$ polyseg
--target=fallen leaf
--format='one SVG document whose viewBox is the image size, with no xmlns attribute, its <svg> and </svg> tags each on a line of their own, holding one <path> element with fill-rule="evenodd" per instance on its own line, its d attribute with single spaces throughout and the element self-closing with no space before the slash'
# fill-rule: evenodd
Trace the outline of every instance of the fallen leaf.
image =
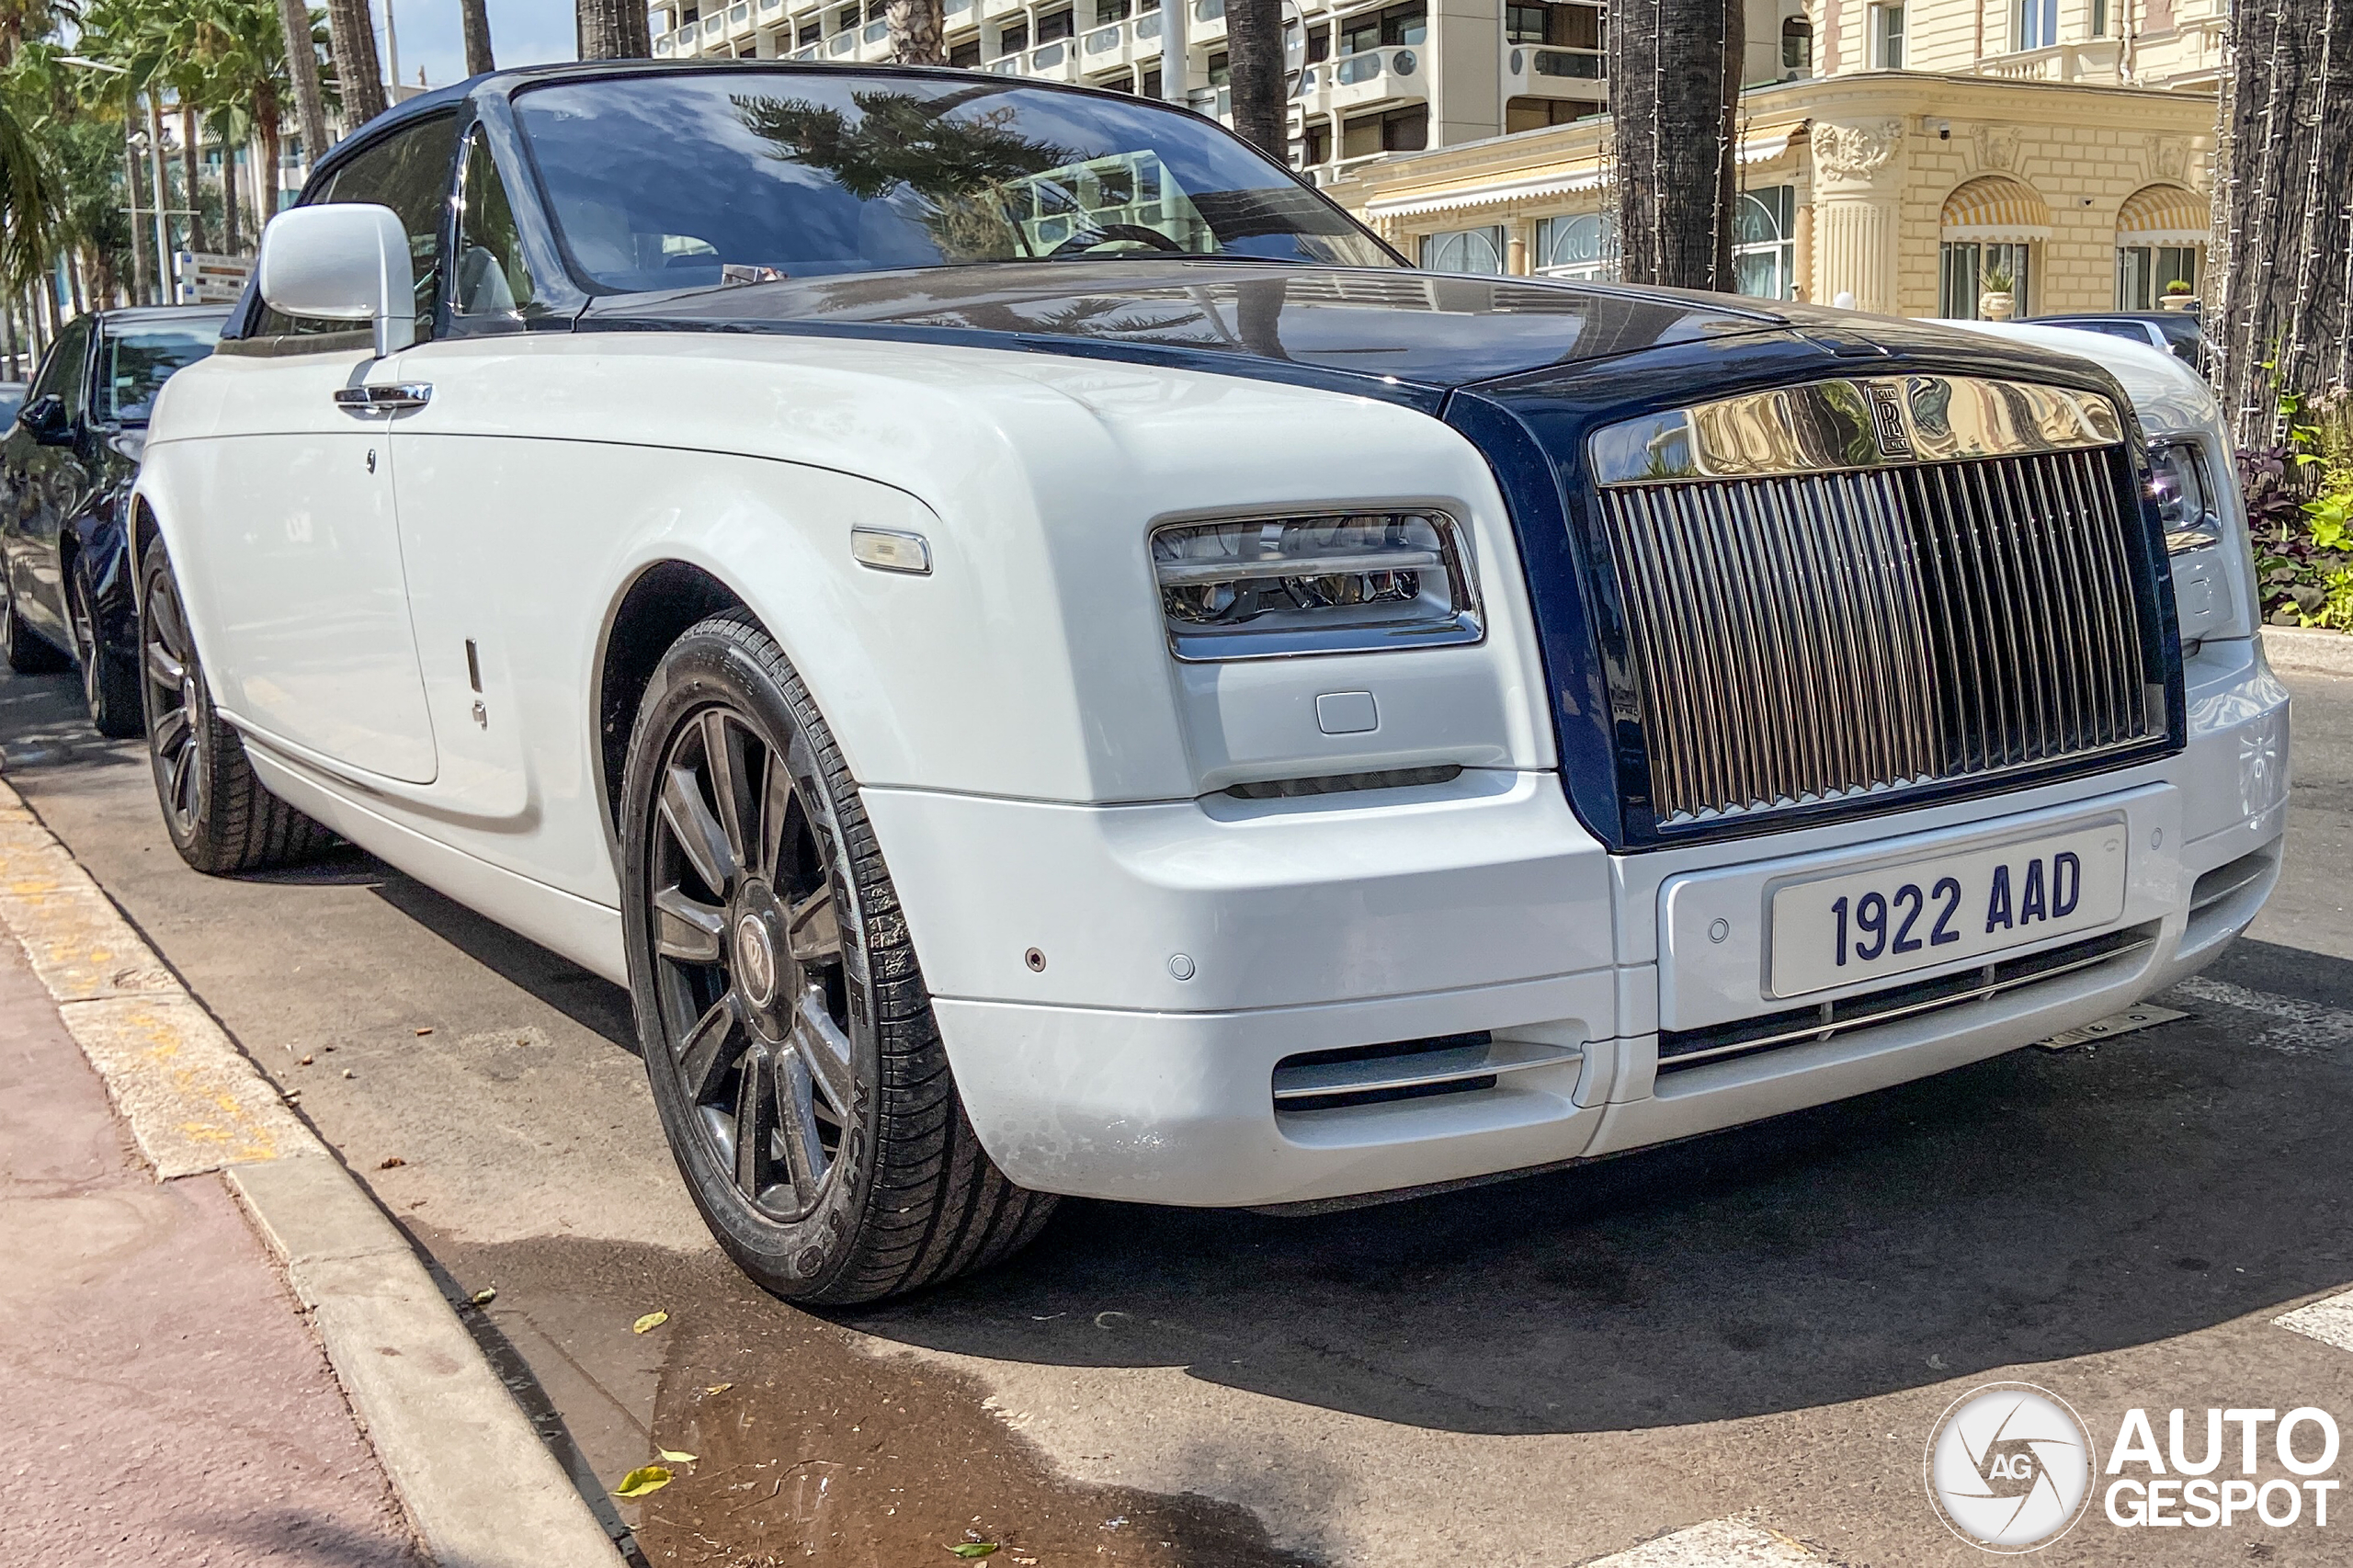
<svg viewBox="0 0 2353 1568">
<path fill-rule="evenodd" d="M 662 1465 L 649 1465 L 633 1470 L 625 1476 L 620 1485 L 614 1489 L 613 1495 L 627 1500 L 646 1495 L 669 1484 L 673 1478 L 672 1472 Z"/>
<path fill-rule="evenodd" d="M 733 1388 L 731 1381 L 705 1387 L 703 1391 L 707 1396 L 720 1394 Z"/>
<path fill-rule="evenodd" d="M 389 1156 L 380 1162 L 377 1169 L 381 1171 L 400 1168 L 405 1165 L 405 1160 L 399 1156 Z"/>
<path fill-rule="evenodd" d="M 992 1541 L 968 1541 L 955 1544 L 948 1548 L 951 1554 L 962 1559 L 979 1559 L 988 1557 L 999 1550 L 999 1543 Z"/>
<path fill-rule="evenodd" d="M 485 1305 L 494 1300 L 497 1292 L 494 1287 L 487 1287 L 473 1293 L 470 1299 L 472 1304 L 479 1306 Z"/>
<path fill-rule="evenodd" d="M 694 1453 L 664 1449 L 658 1450 L 659 1457 L 665 1460 L 676 1463 L 692 1463 L 699 1458 Z"/>
<path fill-rule="evenodd" d="M 642 1335 L 665 1323 L 669 1319 L 666 1312 L 658 1310 L 638 1318 L 632 1325 L 632 1333 Z"/>
</svg>

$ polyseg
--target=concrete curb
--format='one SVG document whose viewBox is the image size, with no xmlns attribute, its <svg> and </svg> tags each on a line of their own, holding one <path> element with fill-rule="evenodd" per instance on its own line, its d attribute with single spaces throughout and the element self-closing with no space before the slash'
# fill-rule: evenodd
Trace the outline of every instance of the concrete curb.
<svg viewBox="0 0 2353 1568">
<path fill-rule="evenodd" d="M 2273 667 L 2293 671 L 2353 676 L 2353 635 L 2331 631 L 2266 626 L 2262 631 L 2265 655 Z"/>
<path fill-rule="evenodd" d="M 0 917 L 18 941 L 160 1180 L 219 1171 L 282 1265 L 426 1551 L 443 1568 L 608 1568 L 620 1558 L 605 1528 L 539 1436 L 404 1235 L 195 999 L 12 789 L 0 781 Z"/>
</svg>

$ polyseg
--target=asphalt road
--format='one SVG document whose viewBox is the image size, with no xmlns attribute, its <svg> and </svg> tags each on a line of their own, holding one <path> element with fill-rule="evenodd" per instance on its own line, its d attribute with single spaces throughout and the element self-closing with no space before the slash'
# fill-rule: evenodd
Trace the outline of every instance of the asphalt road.
<svg viewBox="0 0 2353 1568">
<path fill-rule="evenodd" d="M 0 741 L 8 778 L 446 1272 L 467 1290 L 496 1289 L 482 1324 L 579 1473 L 608 1486 L 661 1446 L 699 1455 L 669 1489 L 620 1510 L 652 1562 L 923 1564 L 972 1537 L 1007 1543 L 1000 1562 L 1570 1565 L 1709 1518 L 1751 1517 L 1846 1563 L 1982 1562 L 1933 1519 L 1921 1486 L 1922 1443 L 1954 1396 L 1994 1377 L 2028 1378 L 2071 1401 L 2105 1452 L 2126 1409 L 2260 1407 L 2321 1406 L 2353 1423 L 2353 1354 L 2275 1326 L 2281 1311 L 2353 1287 L 2353 683 L 2300 677 L 2288 879 L 2252 935 L 2210 974 L 2236 987 L 2167 997 L 2190 1018 L 2063 1053 L 2031 1049 L 1933 1080 L 1673 1148 L 1467 1193 L 1309 1220 L 1071 1203 L 1033 1249 L 1000 1271 L 881 1310 L 813 1317 L 758 1294 L 709 1244 L 660 1141 L 620 992 L 354 851 L 293 873 L 218 881 L 188 871 L 165 842 L 140 753 L 96 739 L 65 678 L 0 683 Z M 2095 1515 L 2041 1556 L 2049 1563 L 2345 1562 L 2353 1498 L 2329 1528 L 2121 1530 Z"/>
</svg>

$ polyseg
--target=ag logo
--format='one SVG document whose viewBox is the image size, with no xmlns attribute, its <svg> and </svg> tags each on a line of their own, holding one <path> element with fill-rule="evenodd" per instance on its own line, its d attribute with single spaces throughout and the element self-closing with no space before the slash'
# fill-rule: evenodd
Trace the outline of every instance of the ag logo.
<svg viewBox="0 0 2353 1568">
<path fill-rule="evenodd" d="M 1925 1465 L 1928 1493 L 1945 1524 L 1966 1541 L 1990 1551 L 2009 1554 L 2035 1551 L 2061 1537 L 2081 1517 L 2089 1500 L 2096 1457 L 2086 1427 L 2066 1403 L 2033 1384 L 2007 1382 L 1986 1385 L 1963 1396 L 1946 1410 L 1929 1435 Z"/>
</svg>

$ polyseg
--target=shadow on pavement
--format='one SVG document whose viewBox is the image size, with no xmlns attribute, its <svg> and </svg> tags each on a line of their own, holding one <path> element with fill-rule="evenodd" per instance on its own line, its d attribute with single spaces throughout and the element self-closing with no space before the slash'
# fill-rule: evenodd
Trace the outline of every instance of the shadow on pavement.
<svg viewBox="0 0 2353 1568">
<path fill-rule="evenodd" d="M 2292 1053 L 2262 1043 L 2274 1020 L 2189 1001 L 2203 1017 L 2060 1054 L 2030 1049 L 1927 1081 L 1682 1144 L 1500 1186 L 1311 1219 L 1097 1204 L 1068 1205 L 1039 1244 L 1006 1268 L 844 1321 L 883 1339 L 1024 1362 L 1087 1367 L 1182 1365 L 1203 1380 L 1355 1415 L 1458 1432 L 1516 1434 L 1678 1425 L 1817 1406 L 1948 1381 L 1979 1369 L 2152 1343 L 2353 1280 L 2343 1203 L 2353 1104 L 2345 1062 L 2323 1049 Z"/>
<path fill-rule="evenodd" d="M 364 886 L 399 912 L 577 1023 L 635 1055 L 638 1040 L 626 991 L 477 914 L 358 848 L 347 845 L 313 862 L 243 875 L 237 881 L 265 884 Z M 108 741 L 91 729 L 74 676 L 12 676 L 0 680 L 0 756 L 7 773 L 144 767 L 146 754 L 142 741 Z"/>
</svg>

